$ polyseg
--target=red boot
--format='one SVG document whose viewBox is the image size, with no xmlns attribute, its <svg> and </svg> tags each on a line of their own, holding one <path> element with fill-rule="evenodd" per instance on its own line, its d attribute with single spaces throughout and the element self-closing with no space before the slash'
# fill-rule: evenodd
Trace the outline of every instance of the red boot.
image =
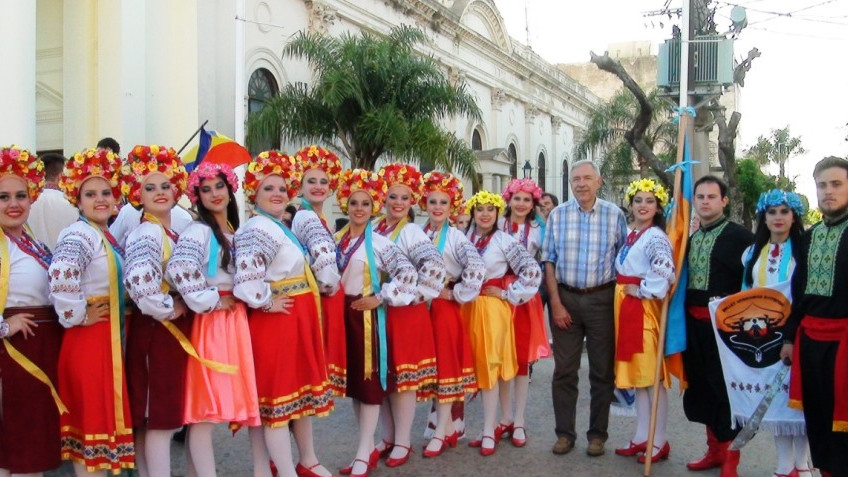
<svg viewBox="0 0 848 477">
<path fill-rule="evenodd" d="M 726 459 L 722 465 L 720 473 L 720 477 L 738 477 L 737 469 L 740 459 L 740 450 L 727 450 L 726 455 Z"/>
<path fill-rule="evenodd" d="M 703 457 L 697 460 L 687 463 L 687 469 L 694 471 L 698 471 L 721 467 L 725 460 L 727 449 L 730 443 L 729 441 L 723 443 L 719 442 L 709 427 L 706 427 L 707 439 L 707 444 L 708 448 Z"/>
</svg>

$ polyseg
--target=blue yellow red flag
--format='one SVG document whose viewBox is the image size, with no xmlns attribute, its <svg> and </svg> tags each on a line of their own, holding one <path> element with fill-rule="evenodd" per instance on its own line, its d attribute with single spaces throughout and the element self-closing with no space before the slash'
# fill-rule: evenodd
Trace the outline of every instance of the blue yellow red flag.
<svg viewBox="0 0 848 477">
<path fill-rule="evenodd" d="M 204 128 L 201 128 L 199 139 L 199 144 L 181 157 L 189 173 L 203 161 L 222 164 L 226 164 L 234 168 L 247 163 L 251 160 L 250 154 L 247 150 L 232 139 L 220 134 L 213 130 L 208 131 Z"/>
</svg>

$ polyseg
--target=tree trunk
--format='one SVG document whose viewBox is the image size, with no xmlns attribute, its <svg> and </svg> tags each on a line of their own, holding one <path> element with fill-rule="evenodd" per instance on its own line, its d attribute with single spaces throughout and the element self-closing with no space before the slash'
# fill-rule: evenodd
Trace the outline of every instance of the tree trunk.
<svg viewBox="0 0 848 477">
<path fill-rule="evenodd" d="M 720 164 L 724 172 L 724 179 L 727 184 L 730 207 L 730 219 L 738 223 L 743 222 L 743 215 L 744 203 L 738 185 L 738 178 L 737 165 L 735 157 L 735 139 L 741 116 L 740 112 L 732 112 L 729 123 L 725 117 L 725 108 L 719 104 L 717 100 L 713 100 L 708 108 L 713 114 L 715 123 L 719 130 L 718 141 L 718 156 Z"/>
</svg>

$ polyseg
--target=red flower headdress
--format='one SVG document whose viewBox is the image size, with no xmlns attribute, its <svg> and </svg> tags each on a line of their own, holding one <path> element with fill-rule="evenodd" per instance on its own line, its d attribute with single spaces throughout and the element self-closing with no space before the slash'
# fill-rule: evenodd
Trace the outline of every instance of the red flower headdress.
<svg viewBox="0 0 848 477">
<path fill-rule="evenodd" d="M 343 170 L 340 176 L 340 184 L 336 194 L 339 205 L 343 213 L 347 214 L 348 208 L 348 201 L 353 192 L 360 191 L 366 192 L 371 196 L 372 202 L 372 215 L 379 213 L 386 196 L 388 188 L 387 184 L 381 176 L 374 172 L 362 169 L 354 169 L 352 170 Z"/>
<path fill-rule="evenodd" d="M 104 178 L 111 186 L 113 194 L 116 199 L 121 198 L 121 189 L 119 183 L 121 168 L 121 158 L 109 149 L 89 148 L 76 154 L 66 163 L 58 183 L 59 188 L 63 191 L 68 201 L 73 205 L 77 205 L 82 184 L 88 179 L 94 177 Z"/>
<path fill-rule="evenodd" d="M 182 161 L 173 148 L 156 145 L 136 145 L 128 155 L 125 163 L 121 168 L 121 193 L 125 195 L 132 206 L 139 207 L 141 199 L 141 186 L 147 176 L 154 173 L 163 173 L 174 187 L 174 200 L 177 201 L 186 189 L 188 174 Z"/>
<path fill-rule="evenodd" d="M 423 177 L 422 197 L 419 203 L 422 210 L 426 210 L 426 204 L 427 196 L 434 191 L 438 191 L 446 193 L 450 198 L 450 215 L 453 220 L 462 209 L 464 192 L 464 187 L 462 181 L 456 176 L 450 173 L 443 173 L 435 171 L 427 172 Z"/>
<path fill-rule="evenodd" d="M 413 205 L 420 202 L 422 190 L 423 177 L 420 171 L 413 166 L 407 164 L 397 163 L 392 163 L 384 166 L 378 171 L 378 175 L 384 179 L 389 188 L 395 185 L 404 185 L 410 188 L 411 192 L 411 204 Z"/>
<path fill-rule="evenodd" d="M 295 158 L 276 150 L 260 152 L 248 165 L 243 183 L 244 192 L 248 201 L 254 204 L 257 190 L 262 181 L 270 175 L 280 175 L 285 181 L 289 198 L 295 197 L 299 190 L 303 173 L 302 167 Z"/>
<path fill-rule="evenodd" d="M 524 192 L 529 193 L 535 202 L 541 198 L 543 191 L 534 181 L 528 178 L 522 179 L 512 179 L 504 189 L 502 195 L 504 200 L 508 202 L 515 193 Z"/>
<path fill-rule="evenodd" d="M 213 163 L 207 162 L 203 162 L 195 168 L 189 176 L 186 193 L 192 204 L 197 204 L 199 197 L 197 190 L 203 180 L 218 177 L 219 174 L 223 174 L 232 191 L 235 192 L 238 190 L 238 179 L 230 166 L 226 164 Z"/>
<path fill-rule="evenodd" d="M 326 149 L 313 145 L 304 147 L 293 155 L 300 164 L 304 172 L 310 169 L 317 168 L 322 170 L 328 175 L 330 191 L 338 188 L 339 175 L 342 170 L 341 162 L 337 155 Z"/>
<path fill-rule="evenodd" d="M 31 200 L 35 201 L 42 191 L 45 181 L 45 176 L 43 162 L 36 155 L 32 154 L 27 150 L 15 145 L 0 147 L 0 177 L 7 175 L 16 175 L 25 181 L 27 185 L 28 194 Z"/>
</svg>

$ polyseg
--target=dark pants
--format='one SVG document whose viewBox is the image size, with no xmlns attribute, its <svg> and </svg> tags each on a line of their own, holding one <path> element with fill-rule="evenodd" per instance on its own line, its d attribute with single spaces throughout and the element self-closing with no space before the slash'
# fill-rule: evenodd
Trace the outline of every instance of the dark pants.
<svg viewBox="0 0 848 477">
<path fill-rule="evenodd" d="M 580 367 L 583 344 L 585 337 L 589 363 L 590 397 L 590 419 L 587 439 L 599 438 L 606 441 L 610 407 L 614 390 L 614 287 L 584 295 L 567 292 L 560 286 L 559 293 L 561 301 L 572 317 L 572 325 L 566 330 L 560 329 L 551 321 L 555 367 L 552 382 L 552 394 L 557 436 L 576 439 L 575 427 L 576 407 L 578 395 L 578 371 Z"/>
<path fill-rule="evenodd" d="M 832 431 L 834 406 L 834 371 L 836 354 L 839 342 L 814 340 L 803 334 L 800 338 L 800 359 L 804 412 L 811 455 L 814 466 L 828 472 L 835 477 L 848 477 L 848 433 Z"/>
<path fill-rule="evenodd" d="M 686 322 L 687 347 L 683 354 L 683 360 L 688 386 L 683 396 L 683 404 L 685 415 L 690 421 L 704 424 L 710 428 L 720 442 L 732 441 L 742 428 L 731 429 L 731 411 L 714 332 L 710 321 L 697 320 L 687 313 Z"/>
</svg>

